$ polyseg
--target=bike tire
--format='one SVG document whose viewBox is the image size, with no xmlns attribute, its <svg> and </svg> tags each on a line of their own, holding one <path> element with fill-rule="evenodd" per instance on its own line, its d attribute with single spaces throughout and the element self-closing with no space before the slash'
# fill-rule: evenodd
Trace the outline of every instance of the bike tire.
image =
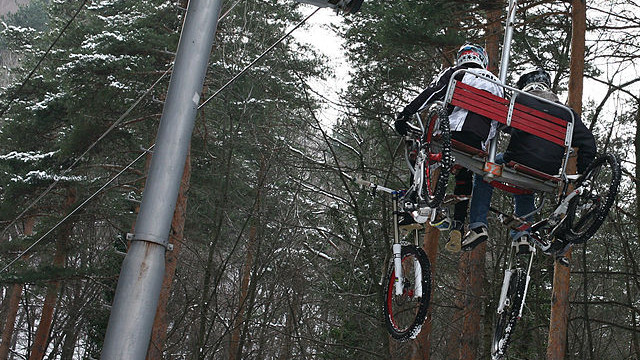
<svg viewBox="0 0 640 360">
<path fill-rule="evenodd" d="M 520 309 L 524 300 L 524 295 L 526 288 L 526 271 L 522 268 L 516 268 L 510 278 L 504 307 L 501 313 L 496 313 L 491 351 L 492 356 L 492 360 L 498 360 L 504 357 L 517 321 L 519 318 Z"/>
<path fill-rule="evenodd" d="M 385 281 L 383 310 L 386 328 L 391 336 L 398 341 L 406 341 L 415 338 L 419 333 L 426 317 L 431 295 L 430 263 L 424 250 L 414 245 L 402 245 L 401 251 L 402 266 L 404 270 L 404 289 L 403 294 L 398 296 L 394 294 L 395 280 L 395 273 L 393 261 L 390 262 Z M 422 297 L 415 296 L 415 279 L 414 275 L 416 269 L 414 259 L 419 263 L 422 276 Z"/>
<path fill-rule="evenodd" d="M 604 222 L 616 198 L 621 178 L 621 170 L 619 162 L 613 154 L 604 154 L 593 161 L 581 177 L 576 181 L 576 187 L 586 185 L 588 191 L 573 198 L 569 203 L 564 229 L 557 237 L 575 244 L 582 244 L 592 237 Z"/>
<path fill-rule="evenodd" d="M 427 161 L 425 165 L 425 182 L 423 192 L 429 208 L 436 208 L 441 205 L 446 193 L 452 163 L 451 146 L 451 136 L 449 119 L 447 111 L 440 105 L 428 116 L 427 132 L 424 143 L 427 153 Z M 437 138 L 432 137 L 435 130 L 438 130 L 437 142 L 433 141 Z M 436 122 L 440 125 L 436 128 Z"/>
</svg>

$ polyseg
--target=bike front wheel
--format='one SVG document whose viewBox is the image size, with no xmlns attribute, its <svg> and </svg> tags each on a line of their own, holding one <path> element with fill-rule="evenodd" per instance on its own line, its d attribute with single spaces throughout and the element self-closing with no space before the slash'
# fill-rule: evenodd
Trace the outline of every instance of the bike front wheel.
<svg viewBox="0 0 640 360">
<path fill-rule="evenodd" d="M 616 198 L 621 177 L 621 169 L 617 158 L 611 154 L 606 154 L 599 157 L 592 162 L 584 173 L 576 182 L 576 188 L 584 187 L 583 193 L 573 198 L 569 203 L 564 231 L 557 236 L 575 244 L 583 243 L 593 236 L 603 223 Z"/>
<path fill-rule="evenodd" d="M 492 356 L 492 360 L 497 360 L 502 359 L 506 352 L 513 331 L 516 323 L 520 315 L 520 310 L 524 300 L 524 295 L 526 288 L 526 270 L 521 268 L 516 268 L 508 279 L 507 291 L 502 308 L 500 306 L 496 315 L 493 335 L 491 352 Z"/>
<path fill-rule="evenodd" d="M 393 259 L 390 263 L 385 282 L 383 308 L 386 327 L 390 335 L 396 340 L 405 341 L 415 338 L 420 331 L 426 316 L 430 300 L 431 287 L 430 272 L 430 263 L 423 249 L 413 245 L 403 245 L 401 249 L 402 277 L 402 294 L 396 296 L 395 285 L 397 278 L 394 267 Z"/>
</svg>

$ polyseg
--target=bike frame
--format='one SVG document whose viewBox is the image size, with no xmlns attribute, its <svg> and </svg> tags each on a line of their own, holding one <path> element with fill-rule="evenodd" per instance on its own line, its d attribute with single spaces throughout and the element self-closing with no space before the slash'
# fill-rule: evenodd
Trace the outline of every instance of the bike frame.
<svg viewBox="0 0 640 360">
<path fill-rule="evenodd" d="M 369 188 L 372 192 L 379 191 L 385 192 L 390 194 L 392 198 L 393 224 L 394 222 L 393 231 L 392 258 L 394 266 L 395 279 L 394 280 L 394 291 L 395 295 L 403 295 L 403 287 L 404 277 L 402 265 L 401 242 L 400 230 L 398 225 L 399 203 L 400 198 L 403 192 L 391 189 L 360 178 L 354 178 L 355 182 L 361 185 Z M 414 259 L 415 272 L 415 297 L 422 297 L 422 268 L 418 261 Z M 414 245 L 418 247 L 419 241 L 419 235 L 418 230 L 414 230 Z"/>
</svg>

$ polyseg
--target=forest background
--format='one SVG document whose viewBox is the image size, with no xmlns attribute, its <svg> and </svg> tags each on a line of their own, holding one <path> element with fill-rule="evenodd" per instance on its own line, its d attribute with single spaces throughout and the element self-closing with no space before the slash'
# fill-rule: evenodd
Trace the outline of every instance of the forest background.
<svg viewBox="0 0 640 360">
<path fill-rule="evenodd" d="M 171 233 L 172 251 L 167 252 L 167 271 L 148 355 L 149 359 L 488 359 L 493 319 L 508 243 L 507 232 L 491 219 L 491 241 L 471 255 L 437 252 L 430 324 L 415 341 L 397 344 L 386 334 L 381 313 L 382 279 L 388 260 L 391 202 L 383 196 L 373 197 L 348 181 L 343 173 L 372 178 L 391 188 L 406 188 L 408 178 L 399 137 L 393 132 L 391 120 L 396 109 L 410 101 L 443 67 L 450 65 L 455 51 L 466 39 L 488 46 L 496 70 L 506 5 L 504 1 L 397 0 L 388 2 L 366 1 L 361 11 L 332 29 L 345 40 L 344 56 L 350 69 L 349 84 L 330 106 L 341 111 L 331 125 L 321 120 L 328 98 L 309 84 L 332 75 L 329 59 L 291 37 L 199 111 Z M 34 0 L 5 17 L 0 42 L 3 90 L 0 99 L 0 265 L 12 264 L 1 272 L 0 359 L 93 359 L 99 356 L 120 267 L 127 248 L 126 234 L 132 232 L 161 112 L 187 0 L 112 0 L 92 1 Z M 611 151 L 621 159 L 625 174 L 617 202 L 606 223 L 590 242 L 573 250 L 566 347 L 563 359 L 640 359 L 640 271 L 635 256 L 640 246 L 638 171 L 635 162 L 640 151 L 640 80 L 636 66 L 640 52 L 640 5 L 631 0 L 587 1 L 585 79 L 601 86 L 585 86 L 582 116 L 597 138 L 599 152 Z M 225 1 L 202 95 L 206 99 L 302 19 L 301 7 L 292 0 L 241 0 Z M 585 1 L 520 1 L 514 37 L 510 83 L 521 69 L 540 64 L 552 72 L 554 89 L 566 99 L 571 75 L 572 6 Z M 546 359 L 554 268 L 553 259 L 538 255 L 534 264 L 526 308 L 509 348 L 509 359 Z M 499 192 L 492 203 L 503 210 L 511 209 L 511 197 Z"/>
</svg>

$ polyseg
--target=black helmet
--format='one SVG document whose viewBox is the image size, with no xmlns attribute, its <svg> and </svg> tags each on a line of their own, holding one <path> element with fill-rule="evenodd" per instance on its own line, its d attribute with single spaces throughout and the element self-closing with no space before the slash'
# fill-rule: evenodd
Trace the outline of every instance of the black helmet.
<svg viewBox="0 0 640 360">
<path fill-rule="evenodd" d="M 520 76 L 516 84 L 516 87 L 521 90 L 531 84 L 535 84 L 544 85 L 540 87 L 547 88 L 544 90 L 549 90 L 551 87 L 551 78 L 548 72 L 547 72 L 542 68 L 538 67 L 533 69 L 525 70 Z"/>
</svg>

